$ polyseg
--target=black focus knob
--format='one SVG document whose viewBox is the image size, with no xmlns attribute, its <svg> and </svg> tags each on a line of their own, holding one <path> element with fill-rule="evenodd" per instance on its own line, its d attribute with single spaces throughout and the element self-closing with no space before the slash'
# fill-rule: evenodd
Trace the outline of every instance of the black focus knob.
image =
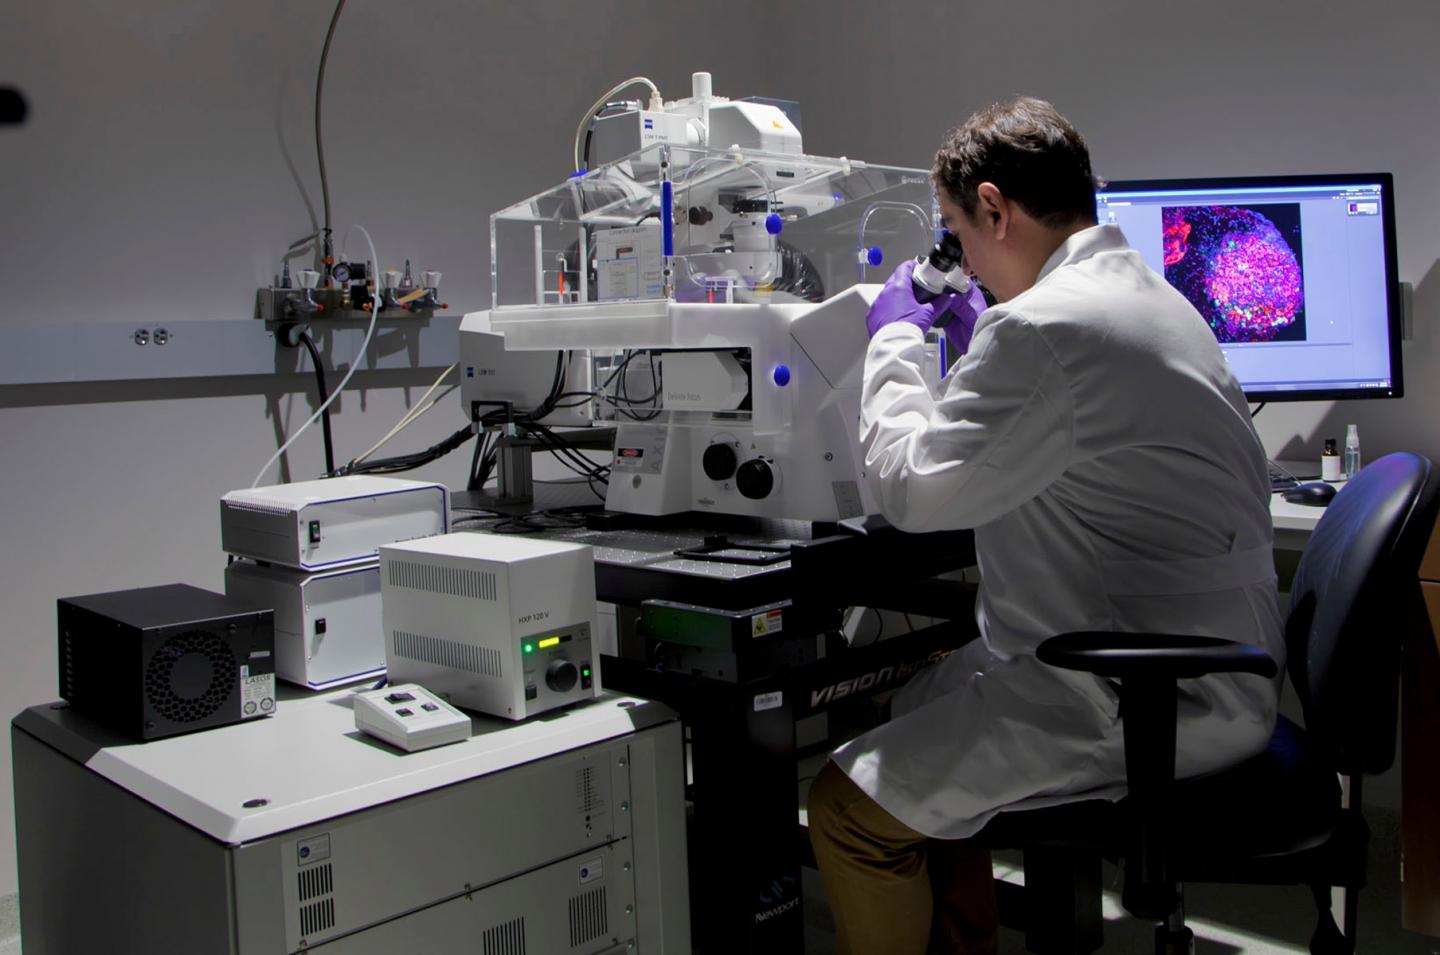
<svg viewBox="0 0 1440 955">
<path fill-rule="evenodd" d="M 735 475 L 738 462 L 737 454 L 731 445 L 716 443 L 708 446 L 702 455 L 702 467 L 707 477 L 714 481 L 725 481 Z"/>
<path fill-rule="evenodd" d="M 578 669 L 574 663 L 568 660 L 556 660 L 547 667 L 546 676 L 546 684 L 553 692 L 562 693 L 572 690 L 578 681 L 579 675 Z"/>
<path fill-rule="evenodd" d="M 774 473 L 769 463 L 762 459 L 753 459 L 740 465 L 736 472 L 735 478 L 737 487 L 741 494 L 748 499 L 758 500 L 767 497 L 773 489 L 775 482 Z"/>
</svg>

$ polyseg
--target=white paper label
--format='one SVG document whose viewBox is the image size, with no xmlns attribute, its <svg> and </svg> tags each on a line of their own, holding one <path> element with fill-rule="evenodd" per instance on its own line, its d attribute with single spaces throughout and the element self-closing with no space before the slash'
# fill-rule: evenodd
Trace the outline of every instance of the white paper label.
<svg viewBox="0 0 1440 955">
<path fill-rule="evenodd" d="M 760 712 L 780 708 L 783 704 L 783 692 L 778 691 L 770 693 L 757 695 L 754 698 L 754 712 Z"/>
<path fill-rule="evenodd" d="M 273 673 L 241 676 L 242 709 L 242 718 L 252 718 L 270 715 L 275 709 L 275 678 Z M 242 667 L 242 672 L 249 669 Z"/>
</svg>

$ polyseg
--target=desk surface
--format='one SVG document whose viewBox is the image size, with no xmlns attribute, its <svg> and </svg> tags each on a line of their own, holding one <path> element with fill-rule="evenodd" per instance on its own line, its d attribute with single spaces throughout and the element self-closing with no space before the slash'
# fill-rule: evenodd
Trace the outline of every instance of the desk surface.
<svg viewBox="0 0 1440 955">
<path fill-rule="evenodd" d="M 403 752 L 355 730 L 351 697 L 356 687 L 282 701 L 272 717 L 145 743 L 121 742 L 69 709 L 38 705 L 20 713 L 13 725 L 61 751 L 103 777 L 225 844 L 240 844 L 609 739 L 674 719 L 673 712 L 659 704 L 613 695 L 521 723 L 474 716 L 472 739 L 414 753 Z M 264 799 L 264 804 L 246 808 L 245 801 Z"/>
<path fill-rule="evenodd" d="M 1291 503 L 1284 500 L 1282 493 L 1276 492 L 1271 495 L 1270 509 L 1273 525 L 1277 531 L 1298 531 L 1306 534 L 1313 531 L 1320 518 L 1325 513 L 1326 508 Z M 1345 482 L 1335 482 L 1337 491 L 1344 489 Z"/>
<path fill-rule="evenodd" d="M 1278 531 L 1299 531 L 1308 532 L 1313 531 L 1320 518 L 1325 512 L 1326 508 L 1291 503 L 1284 500 L 1282 493 L 1274 493 L 1271 497 L 1270 511 L 1274 527 Z"/>
</svg>

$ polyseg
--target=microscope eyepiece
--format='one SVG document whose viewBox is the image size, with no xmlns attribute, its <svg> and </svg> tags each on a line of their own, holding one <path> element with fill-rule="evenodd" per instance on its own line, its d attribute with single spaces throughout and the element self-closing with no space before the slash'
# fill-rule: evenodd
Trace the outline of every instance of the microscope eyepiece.
<svg viewBox="0 0 1440 955">
<path fill-rule="evenodd" d="M 926 257 L 918 262 L 912 274 L 912 285 L 916 300 L 922 303 L 928 303 L 943 294 L 952 293 L 964 294 L 969 291 L 971 283 L 959 265 L 963 257 L 963 249 L 958 238 L 947 230 Z"/>
</svg>

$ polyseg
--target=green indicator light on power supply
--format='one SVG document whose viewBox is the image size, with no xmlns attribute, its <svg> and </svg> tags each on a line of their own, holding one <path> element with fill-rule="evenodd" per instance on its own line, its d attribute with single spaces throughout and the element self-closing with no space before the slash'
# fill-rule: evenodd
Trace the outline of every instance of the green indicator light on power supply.
<svg viewBox="0 0 1440 955">
<path fill-rule="evenodd" d="M 582 671 L 582 675 L 588 678 L 591 674 L 591 670 L 588 668 L 584 668 Z"/>
<path fill-rule="evenodd" d="M 535 650 L 534 644 L 527 642 L 522 645 L 522 650 L 524 654 L 533 654 Z"/>
</svg>

